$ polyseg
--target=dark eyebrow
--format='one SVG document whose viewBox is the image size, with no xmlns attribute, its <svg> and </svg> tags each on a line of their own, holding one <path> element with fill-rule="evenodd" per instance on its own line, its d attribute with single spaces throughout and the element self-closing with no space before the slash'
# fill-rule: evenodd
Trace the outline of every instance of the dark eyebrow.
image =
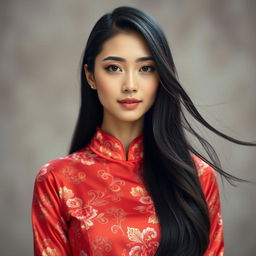
<svg viewBox="0 0 256 256">
<path fill-rule="evenodd" d="M 123 62 L 127 62 L 126 61 L 124 58 L 113 56 L 109 56 L 105 58 L 104 57 L 103 61 L 111 60 Z M 149 61 L 149 60 L 154 61 L 153 57 L 149 56 L 151 57 L 143 57 L 136 59 L 136 62 Z"/>
</svg>

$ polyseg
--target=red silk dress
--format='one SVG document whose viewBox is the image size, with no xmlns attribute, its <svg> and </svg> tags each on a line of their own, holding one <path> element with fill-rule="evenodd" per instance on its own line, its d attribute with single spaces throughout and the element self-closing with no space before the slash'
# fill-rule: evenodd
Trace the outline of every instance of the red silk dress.
<svg viewBox="0 0 256 256">
<path fill-rule="evenodd" d="M 32 208 L 32 218 L 34 241 L 34 256 L 65 256 L 70 255 L 83 256 L 153 256 L 159 246 L 160 236 L 159 224 L 153 203 L 143 184 L 139 174 L 142 170 L 143 150 L 143 134 L 139 135 L 130 143 L 128 151 L 128 161 L 122 144 L 118 139 L 98 128 L 88 146 L 65 157 L 52 160 L 41 168 L 37 174 L 35 181 Z M 211 222 L 210 243 L 205 256 L 222 256 L 224 251 L 223 232 L 219 193 L 216 175 L 212 168 L 200 159 L 194 156 L 193 157 L 197 167 L 200 180 L 209 207 Z"/>
</svg>

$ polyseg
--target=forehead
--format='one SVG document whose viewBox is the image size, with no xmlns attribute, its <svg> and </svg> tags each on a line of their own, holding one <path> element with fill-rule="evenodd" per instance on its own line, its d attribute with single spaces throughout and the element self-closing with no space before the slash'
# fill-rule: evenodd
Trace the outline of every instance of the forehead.
<svg viewBox="0 0 256 256">
<path fill-rule="evenodd" d="M 144 39 L 139 33 L 135 32 L 128 32 L 130 33 L 121 32 L 104 42 L 102 48 L 101 52 L 99 53 L 99 57 L 103 57 L 107 55 L 113 55 L 125 57 L 139 57 L 150 56 L 151 54 L 149 49 Z"/>
</svg>

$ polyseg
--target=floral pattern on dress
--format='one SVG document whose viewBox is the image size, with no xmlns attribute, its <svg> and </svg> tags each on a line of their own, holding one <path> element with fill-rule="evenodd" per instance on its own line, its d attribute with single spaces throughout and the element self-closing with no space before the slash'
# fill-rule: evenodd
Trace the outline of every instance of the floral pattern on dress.
<svg viewBox="0 0 256 256">
<path fill-rule="evenodd" d="M 209 168 L 209 166 L 206 162 L 202 161 L 199 157 L 193 154 L 192 157 L 196 166 L 196 167 L 198 174 L 199 177 L 203 175 Z"/>
<path fill-rule="evenodd" d="M 106 251 L 106 253 L 107 253 L 111 252 L 112 248 L 111 242 L 105 237 L 101 236 L 97 236 L 92 242 L 92 249 L 94 253 L 94 255 L 100 256 L 104 256 Z"/>
<path fill-rule="evenodd" d="M 78 219 L 82 221 L 83 225 L 81 226 L 87 230 L 94 224 L 92 220 L 97 216 L 97 214 L 98 210 L 94 209 L 93 207 L 89 205 L 85 205 L 84 207 L 80 207 L 76 209 L 72 210 L 70 210 L 70 214 Z"/>
<path fill-rule="evenodd" d="M 54 248 L 53 241 L 51 239 L 47 239 L 39 240 L 39 235 L 36 231 L 34 235 L 37 242 L 38 248 L 43 252 L 39 255 L 42 256 L 62 256 L 57 252 L 57 248 Z"/>
<path fill-rule="evenodd" d="M 49 168 L 52 169 L 51 165 L 49 164 L 51 163 L 48 163 L 44 165 L 40 170 L 37 175 L 36 180 L 40 182 L 41 181 L 44 179 L 44 175 L 49 171 Z"/>
<path fill-rule="evenodd" d="M 132 144 L 130 147 L 128 158 L 131 160 L 134 160 L 143 158 L 143 148 L 142 150 L 143 144 L 143 136 L 139 136 L 141 137 L 138 137 L 136 143 Z"/>
<path fill-rule="evenodd" d="M 48 247 L 46 248 L 42 251 L 42 256 L 61 256 L 55 251 L 57 250 L 49 247 Z"/>
<path fill-rule="evenodd" d="M 101 132 L 99 131 L 97 131 L 96 135 L 96 139 L 94 142 L 94 143 L 98 143 L 100 145 L 99 148 L 99 152 L 108 157 L 111 157 L 117 159 L 122 159 L 121 151 L 122 147 L 120 144 L 110 139 L 109 140 L 105 139 L 103 139 L 103 136 Z"/>
<path fill-rule="evenodd" d="M 116 224 L 112 225 L 110 229 L 113 234 L 117 234 L 120 230 L 124 236 L 125 235 L 125 231 L 124 233 L 121 223 L 122 222 L 124 221 L 127 214 L 122 208 L 119 208 L 113 207 L 106 210 L 106 214 L 110 215 L 112 219 L 116 222 Z"/>
<path fill-rule="evenodd" d="M 155 208 L 153 202 L 151 198 L 148 194 L 145 188 L 139 187 L 141 186 L 131 187 L 130 193 L 132 196 L 138 198 L 138 201 L 145 205 L 142 206 L 142 205 L 134 207 L 133 209 L 137 210 L 141 213 L 149 213 L 150 215 L 148 219 L 148 223 L 158 223 L 158 220 L 156 215 Z"/>
<path fill-rule="evenodd" d="M 57 222 L 57 223 L 55 227 L 60 236 L 62 240 L 66 243 L 68 242 L 68 240 L 65 234 L 63 226 L 63 223 L 65 223 L 64 219 L 62 217 L 61 221 Z"/>
<path fill-rule="evenodd" d="M 68 256 L 153 256 L 157 250 L 160 240 L 160 229 L 153 202 L 145 187 L 141 174 L 143 173 L 143 137 L 139 136 L 131 142 L 128 151 L 128 161 L 121 142 L 116 138 L 98 129 L 90 143 L 79 151 L 75 152 L 64 158 L 59 158 L 50 162 L 41 168 L 35 180 L 32 208 L 32 216 L 34 240 L 34 256 L 49 256 L 53 255 Z M 210 243 L 204 256 L 223 256 L 224 249 L 223 236 L 223 226 L 220 205 L 220 200 L 216 175 L 213 169 L 199 158 L 193 155 L 202 187 L 210 213 L 211 226 L 210 235 Z"/>
<path fill-rule="evenodd" d="M 104 186 L 104 190 L 103 191 L 95 190 L 89 190 L 87 193 L 90 198 L 89 200 L 88 198 L 88 204 L 94 206 L 103 206 L 109 204 L 111 200 L 111 202 L 118 202 L 120 201 L 122 196 L 123 196 L 122 187 L 124 187 L 126 182 L 119 178 L 114 177 L 109 171 L 102 169 L 101 169 L 97 171 L 97 177 L 105 181 L 107 185 L 108 186 Z"/>
<path fill-rule="evenodd" d="M 142 230 L 142 233 L 138 228 L 128 227 L 127 228 L 127 233 L 129 240 L 133 242 L 134 243 L 130 243 L 126 246 L 130 247 L 129 256 L 147 256 L 151 255 L 153 256 L 157 249 L 159 245 L 159 241 L 156 241 L 157 235 L 157 233 L 154 228 L 148 227 Z"/>
<path fill-rule="evenodd" d="M 71 166 L 66 166 L 62 168 L 61 171 L 66 179 L 70 182 L 76 184 L 78 184 L 85 181 L 86 179 L 86 175 L 84 171 L 79 171 L 75 168 Z"/>
<path fill-rule="evenodd" d="M 116 138 L 115 137 L 108 134 L 98 127 L 95 129 L 97 130 L 93 139 L 90 144 L 89 148 L 95 151 L 95 149 L 100 153 L 106 157 L 118 160 L 126 160 L 126 153 L 124 152 L 124 148 L 122 143 Z M 138 136 L 129 144 L 128 160 L 135 160 L 142 159 L 143 157 L 143 136 L 142 134 Z"/>
<path fill-rule="evenodd" d="M 88 150 L 87 148 L 82 151 L 79 151 L 69 155 L 70 158 L 78 161 L 85 165 L 91 165 L 95 164 L 98 159 L 98 155 L 97 155 L 89 149 Z"/>
<path fill-rule="evenodd" d="M 108 186 L 107 188 L 113 192 L 119 192 L 121 190 L 121 186 L 125 186 L 125 182 L 121 179 L 120 178 L 116 178 L 110 173 L 111 172 L 106 170 L 100 169 L 102 170 L 98 170 L 97 175 L 98 173 L 98 177 L 102 178 L 102 179 L 110 182 L 108 182 Z"/>
<path fill-rule="evenodd" d="M 64 187 L 60 187 L 59 190 L 59 194 L 60 198 L 64 199 L 66 200 L 71 198 L 74 197 L 74 194 L 72 190 L 67 188 L 65 185 Z"/>
<path fill-rule="evenodd" d="M 84 205 L 83 201 L 81 198 L 75 197 L 73 191 L 65 186 L 60 188 L 59 189 L 59 193 L 60 197 L 64 199 L 66 202 L 67 207 L 69 208 L 68 213 L 70 215 L 82 221 L 82 227 L 86 229 L 87 231 L 92 225 L 93 227 L 93 219 L 97 216 L 98 210 L 94 208 L 90 205 Z"/>
<path fill-rule="evenodd" d="M 35 209 L 38 213 L 38 218 L 42 219 L 46 219 L 49 215 L 49 213 L 47 209 L 52 208 L 53 208 L 53 205 L 51 197 L 46 193 L 42 194 L 39 194 L 34 196 L 33 199 L 33 204 Z"/>
</svg>

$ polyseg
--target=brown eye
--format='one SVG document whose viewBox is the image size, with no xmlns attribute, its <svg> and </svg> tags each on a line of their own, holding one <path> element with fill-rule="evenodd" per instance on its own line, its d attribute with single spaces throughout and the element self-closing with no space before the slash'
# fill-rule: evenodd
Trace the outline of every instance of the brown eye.
<svg viewBox="0 0 256 256">
<path fill-rule="evenodd" d="M 144 66 L 140 69 L 144 72 L 152 72 L 156 69 L 154 67 L 150 66 Z"/>
<path fill-rule="evenodd" d="M 111 65 L 107 67 L 104 69 L 110 72 L 114 72 L 118 71 L 118 68 L 121 72 L 121 70 L 118 66 L 114 65 Z"/>
</svg>

